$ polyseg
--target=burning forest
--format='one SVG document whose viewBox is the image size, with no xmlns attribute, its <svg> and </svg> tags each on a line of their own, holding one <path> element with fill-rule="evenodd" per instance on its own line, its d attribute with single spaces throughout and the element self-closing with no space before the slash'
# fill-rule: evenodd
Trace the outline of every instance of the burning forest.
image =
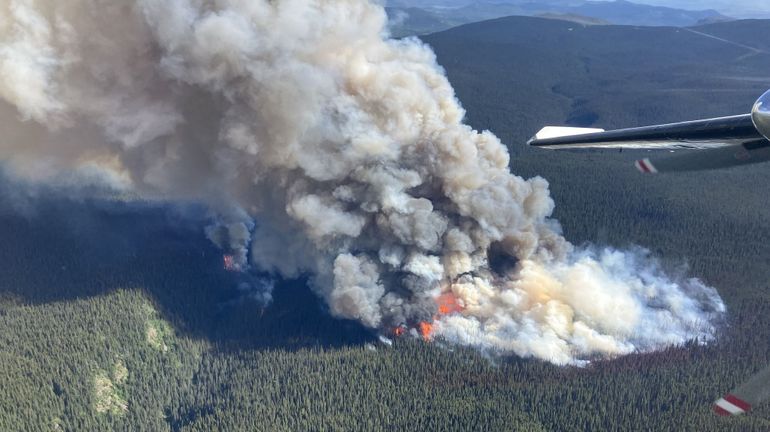
<svg viewBox="0 0 770 432">
<path fill-rule="evenodd" d="M 414 328 L 421 336 L 497 352 L 536 357 L 559 364 L 579 364 L 588 358 L 654 350 L 696 339 L 709 341 L 725 308 L 715 290 L 695 279 L 669 276 L 647 251 L 572 246 L 561 233 L 545 178 L 523 179 L 510 171 L 508 150 L 490 131 L 478 132 L 463 123 L 464 112 L 431 49 L 416 38 L 389 39 L 383 7 L 364 0 L 162 0 L 108 1 L 0 0 L 0 122 L 9 134 L 0 144 L 0 156 L 14 175 L 39 182 L 54 181 L 65 173 L 149 199 L 192 200 L 208 204 L 221 221 L 207 230 L 208 237 L 224 250 L 223 266 L 229 271 L 263 271 L 287 278 L 311 274 L 312 289 L 335 316 L 356 320 L 384 334 L 402 334 Z M 489 264 L 501 257 L 512 265 L 502 268 Z M 256 281 L 254 287 L 273 285 Z"/>
</svg>

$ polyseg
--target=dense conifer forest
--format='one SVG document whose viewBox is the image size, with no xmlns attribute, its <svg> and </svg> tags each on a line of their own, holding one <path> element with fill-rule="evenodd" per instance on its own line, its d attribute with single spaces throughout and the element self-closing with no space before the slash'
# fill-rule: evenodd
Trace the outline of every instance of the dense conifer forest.
<svg viewBox="0 0 770 432">
<path fill-rule="evenodd" d="M 770 204 L 767 197 L 768 166 L 647 178 L 633 170 L 634 152 L 545 152 L 525 148 L 524 141 L 545 123 L 617 127 L 747 112 L 755 98 L 770 86 L 770 55 L 675 28 L 583 27 L 572 23 L 526 18 L 511 18 L 466 26 L 427 37 L 455 87 L 473 127 L 495 131 L 511 149 L 513 171 L 525 177 L 541 175 L 549 180 L 557 206 L 555 214 L 570 241 L 627 247 L 636 244 L 650 249 L 673 272 L 683 269 L 718 289 L 729 307 L 717 341 L 598 361 L 586 367 L 557 367 L 537 360 L 502 357 L 402 336 L 390 348 L 356 323 L 332 319 L 301 280 L 278 282 L 272 305 L 264 307 L 236 290 L 238 276 L 222 269 L 222 255 L 205 237 L 206 211 L 194 205 L 140 202 L 124 197 L 83 198 L 70 196 L 58 189 L 20 185 L 4 176 L 0 188 L 0 431 L 233 431 L 380 430 L 579 431 L 583 430 L 770 431 L 770 406 L 761 406 L 744 417 L 724 419 L 711 414 L 711 402 L 767 364 L 770 354 Z M 770 32 L 770 21 L 698 27 L 696 31 L 747 42 L 745 32 Z"/>
</svg>

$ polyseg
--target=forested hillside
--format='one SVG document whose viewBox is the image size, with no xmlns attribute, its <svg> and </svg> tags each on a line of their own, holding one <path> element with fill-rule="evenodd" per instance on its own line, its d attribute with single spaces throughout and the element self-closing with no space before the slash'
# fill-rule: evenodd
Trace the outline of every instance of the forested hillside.
<svg viewBox="0 0 770 432">
<path fill-rule="evenodd" d="M 239 276 L 223 270 L 221 253 L 203 236 L 207 213 L 194 205 L 138 202 L 125 198 L 65 199 L 60 191 L 18 185 L 4 177 L 0 185 L 0 357 L 0 431 L 62 430 L 189 431 L 232 430 L 454 430 L 583 431 L 587 430 L 770 431 L 770 406 L 759 407 L 747 417 L 726 419 L 713 416 L 709 403 L 767 364 L 770 350 L 770 209 L 766 193 L 770 172 L 767 165 L 723 171 L 655 177 L 638 175 L 630 163 L 639 154 L 608 152 L 546 152 L 527 148 L 523 142 L 544 124 L 624 126 L 746 112 L 759 94 L 770 87 L 770 55 L 679 28 L 592 27 L 535 18 L 511 18 L 463 27 L 426 37 L 444 65 L 474 127 L 495 131 L 510 148 L 512 170 L 524 176 L 542 175 L 549 180 L 566 237 L 574 242 L 649 247 L 673 272 L 682 267 L 716 287 L 727 302 L 729 312 L 717 342 L 596 362 L 585 368 L 559 367 L 528 359 L 485 356 L 473 351 L 402 336 L 390 348 L 356 323 L 331 319 L 301 280 L 279 282 L 267 309 L 236 289 Z M 770 21 L 698 27 L 697 31 L 748 45 L 750 32 L 770 31 Z"/>
</svg>

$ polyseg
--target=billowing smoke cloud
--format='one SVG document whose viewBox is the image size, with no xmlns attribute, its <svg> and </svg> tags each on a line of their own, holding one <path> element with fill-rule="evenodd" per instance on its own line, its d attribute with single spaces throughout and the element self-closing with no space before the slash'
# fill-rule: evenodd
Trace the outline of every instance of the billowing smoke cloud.
<svg viewBox="0 0 770 432">
<path fill-rule="evenodd" d="M 44 181 L 74 170 L 98 170 L 107 182 L 147 197 L 202 200 L 222 214 L 222 224 L 208 229 L 209 238 L 232 253 L 239 269 L 250 267 L 286 276 L 312 274 L 312 286 L 334 314 L 380 329 L 417 328 L 454 342 L 570 364 L 594 356 L 652 349 L 714 334 L 713 320 L 725 310 L 715 291 L 694 280 L 671 280 L 641 251 L 577 250 L 561 236 L 558 224 L 549 218 L 554 207 L 544 178 L 523 179 L 510 173 L 507 149 L 489 132 L 478 133 L 462 123 L 464 113 L 431 50 L 416 39 L 390 40 L 383 36 L 387 16 L 381 7 L 363 0 L 0 0 L 0 124 L 7 135 L 0 142 L 0 156 L 20 175 Z"/>
</svg>

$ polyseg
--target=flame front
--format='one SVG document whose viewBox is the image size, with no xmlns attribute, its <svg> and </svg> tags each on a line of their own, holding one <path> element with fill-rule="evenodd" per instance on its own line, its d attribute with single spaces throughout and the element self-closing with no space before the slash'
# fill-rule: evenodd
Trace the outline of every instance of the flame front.
<svg viewBox="0 0 770 432">
<path fill-rule="evenodd" d="M 443 294 L 436 298 L 436 302 L 438 306 L 438 315 L 446 315 L 457 312 L 461 312 L 464 308 L 458 301 L 457 297 L 453 293 L 449 292 Z"/>
<path fill-rule="evenodd" d="M 234 259 L 233 255 L 232 255 L 227 254 L 223 256 L 223 265 L 225 270 L 230 271 L 237 271 L 238 269 Z"/>
<path fill-rule="evenodd" d="M 423 321 L 418 324 L 418 330 L 423 339 L 427 341 L 431 339 L 432 337 L 433 327 L 433 323 L 431 323 Z"/>
<path fill-rule="evenodd" d="M 435 321 L 439 320 L 441 316 L 448 315 L 455 313 L 459 313 L 463 311 L 464 307 L 459 299 L 452 292 L 447 292 L 438 296 L 435 300 L 438 307 L 437 314 L 432 317 L 431 321 L 422 321 L 417 324 L 416 329 L 420 335 L 425 341 L 429 341 L 433 338 L 434 326 Z M 405 333 L 406 328 L 404 326 L 400 326 L 393 330 L 396 336 L 400 336 Z"/>
</svg>

